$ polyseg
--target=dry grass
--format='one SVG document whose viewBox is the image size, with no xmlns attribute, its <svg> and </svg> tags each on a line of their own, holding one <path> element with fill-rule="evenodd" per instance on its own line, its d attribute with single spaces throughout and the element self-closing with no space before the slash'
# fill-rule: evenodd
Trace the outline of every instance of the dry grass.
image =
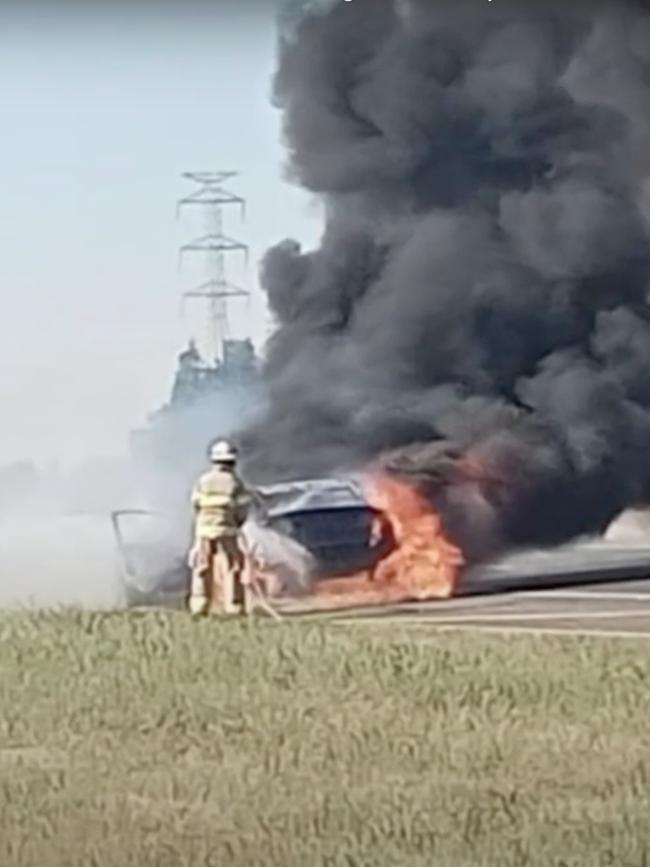
<svg viewBox="0 0 650 867">
<path fill-rule="evenodd" d="M 0 866 L 15 867 L 196 867 L 223 865 L 437 867 L 474 865 L 608 865 L 636 867 L 650 864 L 650 644 L 579 639 L 451 635 L 420 642 L 416 632 L 310 625 L 192 623 L 180 614 L 93 615 L 73 613 L 0 617 Z"/>
</svg>

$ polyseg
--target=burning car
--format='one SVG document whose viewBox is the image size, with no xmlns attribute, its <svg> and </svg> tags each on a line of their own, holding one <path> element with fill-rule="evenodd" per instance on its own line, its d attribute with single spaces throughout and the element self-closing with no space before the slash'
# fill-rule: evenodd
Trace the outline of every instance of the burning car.
<svg viewBox="0 0 650 867">
<path fill-rule="evenodd" d="M 257 489 L 252 515 L 243 532 L 245 543 L 265 574 L 274 578 L 273 595 L 298 594 L 318 583 L 372 570 L 391 548 L 391 540 L 379 512 L 370 505 L 358 479 L 314 479 L 283 483 Z M 118 550 L 125 600 L 128 605 L 159 604 L 181 604 L 189 584 L 187 553 L 190 543 L 190 528 L 177 516 L 142 510 L 121 510 L 111 514 Z"/>
<path fill-rule="evenodd" d="M 390 523 L 371 500 L 361 479 L 351 478 L 301 480 L 259 488 L 252 517 L 244 529 L 245 542 L 263 572 L 271 579 L 266 587 L 280 608 L 299 610 L 431 600 L 449 595 L 430 584 L 423 588 L 409 576 L 407 581 L 395 579 L 391 558 L 398 548 Z M 459 595 L 505 591 L 530 587 L 571 585 L 650 575 L 650 539 L 646 520 L 641 531 L 621 531 L 619 518 L 604 537 L 589 537 L 555 548 L 513 551 L 482 565 L 466 567 L 452 558 L 461 578 L 452 590 Z M 176 516 L 133 510 L 113 513 L 112 520 L 118 549 L 124 601 L 129 606 L 155 605 L 182 606 L 190 583 L 187 559 L 191 530 Z M 427 544 L 425 560 L 416 545 L 416 579 L 419 565 L 430 576 L 440 558 L 440 547 Z M 428 544 L 438 531 L 429 513 L 424 513 L 419 529 Z M 400 566 L 409 572 L 414 565 L 407 545 L 400 553 Z"/>
</svg>

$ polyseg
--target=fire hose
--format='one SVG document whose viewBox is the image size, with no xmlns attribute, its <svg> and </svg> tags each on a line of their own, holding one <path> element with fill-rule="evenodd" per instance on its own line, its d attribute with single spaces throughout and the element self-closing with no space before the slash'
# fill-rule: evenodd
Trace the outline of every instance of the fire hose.
<svg viewBox="0 0 650 867">
<path fill-rule="evenodd" d="M 255 600 L 257 606 L 278 622 L 282 622 L 284 619 L 274 608 L 269 600 L 260 577 L 254 564 L 255 558 L 253 552 L 244 535 L 240 534 L 239 540 L 243 551 L 246 563 L 245 571 L 246 573 L 246 583 L 248 588 Z M 247 614 L 250 615 L 250 610 L 247 610 Z"/>
<path fill-rule="evenodd" d="M 279 622 L 283 622 L 284 618 L 274 609 L 262 587 L 262 583 L 257 576 L 251 578 L 248 587 L 255 599 L 256 604 L 272 618 Z M 246 612 L 250 617 L 250 609 Z"/>
</svg>

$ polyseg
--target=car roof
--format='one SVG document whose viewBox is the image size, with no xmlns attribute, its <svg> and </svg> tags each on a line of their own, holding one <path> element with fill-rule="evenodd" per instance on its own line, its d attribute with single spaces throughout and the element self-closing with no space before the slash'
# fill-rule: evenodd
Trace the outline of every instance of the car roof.
<svg viewBox="0 0 650 867">
<path fill-rule="evenodd" d="M 345 478 L 318 478 L 284 482 L 260 487 L 256 489 L 267 515 L 272 518 L 298 513 L 347 509 L 368 509 L 369 506 L 364 496 L 360 483 L 353 477 Z"/>
</svg>

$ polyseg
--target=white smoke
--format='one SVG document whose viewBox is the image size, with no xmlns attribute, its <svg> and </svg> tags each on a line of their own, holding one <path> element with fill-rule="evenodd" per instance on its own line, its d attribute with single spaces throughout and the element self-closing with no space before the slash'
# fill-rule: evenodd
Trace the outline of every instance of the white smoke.
<svg viewBox="0 0 650 867">
<path fill-rule="evenodd" d="M 206 396 L 188 405 L 169 407 L 152 427 L 144 453 L 117 459 L 94 459 L 66 469 L 54 466 L 37 468 L 28 463 L 0 468 L 0 608 L 15 607 L 43 608 L 67 606 L 98 608 L 122 607 L 128 602 L 124 586 L 150 593 L 166 582 L 182 582 L 191 533 L 190 489 L 197 475 L 205 469 L 209 443 L 217 437 L 228 436 L 259 411 L 260 399 L 254 387 L 236 396 L 226 392 Z M 302 570 L 292 549 L 287 551 L 283 582 L 293 586 Z M 122 539 L 118 538 L 112 518 L 113 512 L 126 512 L 119 520 Z M 131 568 L 126 570 L 120 543 L 128 545 Z M 272 544 L 264 562 L 277 561 L 277 545 Z M 264 533 L 264 551 L 269 550 L 268 533 Z"/>
<path fill-rule="evenodd" d="M 113 508 L 143 506 L 143 494 L 138 489 L 138 477 L 128 459 L 109 461 L 91 461 L 70 469 L 32 469 L 22 473 L 22 483 L 6 491 L 0 503 L 0 607 L 51 607 L 66 606 L 115 607 L 123 602 L 117 549 L 111 519 Z"/>
<path fill-rule="evenodd" d="M 121 604 L 122 596 L 115 546 L 109 516 L 72 515 L 44 514 L 4 519 L 0 525 L 0 607 L 42 607 L 74 606 L 108 608 Z"/>
<path fill-rule="evenodd" d="M 309 591 L 313 584 L 316 564 L 313 556 L 302 546 L 294 540 L 277 532 L 268 526 L 264 526 L 251 520 L 247 522 L 243 529 L 243 535 L 248 555 L 252 558 L 256 568 L 264 577 L 269 595 L 274 596 L 284 595 L 299 596 Z"/>
</svg>

